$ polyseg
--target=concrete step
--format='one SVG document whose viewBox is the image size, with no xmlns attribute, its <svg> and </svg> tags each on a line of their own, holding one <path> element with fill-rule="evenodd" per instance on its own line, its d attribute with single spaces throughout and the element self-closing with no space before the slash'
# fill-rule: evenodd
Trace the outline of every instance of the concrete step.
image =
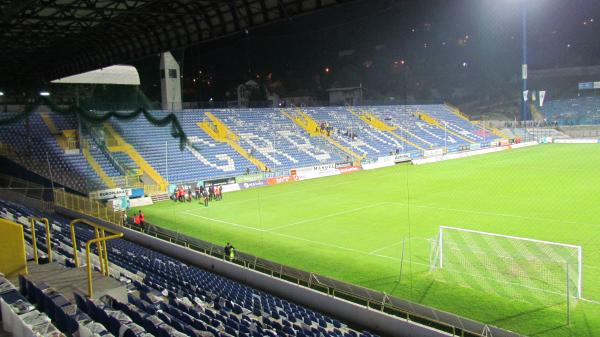
<svg viewBox="0 0 600 337">
<path fill-rule="evenodd" d="M 63 294 L 66 298 L 74 303 L 74 293 L 76 292 L 85 296 L 88 296 L 88 286 L 87 271 L 86 267 L 74 268 L 67 268 L 57 263 L 53 263 L 40 265 L 30 263 L 28 267 L 29 271 L 27 278 L 35 283 L 43 282 Z M 122 302 L 127 302 L 127 291 L 126 287 L 116 280 L 110 277 L 105 276 L 100 273 L 92 271 L 93 287 L 93 298 L 99 298 L 107 294 Z"/>
</svg>

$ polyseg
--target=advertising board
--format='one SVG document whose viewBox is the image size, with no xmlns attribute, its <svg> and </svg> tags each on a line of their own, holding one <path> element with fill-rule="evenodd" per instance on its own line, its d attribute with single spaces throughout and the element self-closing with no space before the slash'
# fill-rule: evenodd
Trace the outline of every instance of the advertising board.
<svg viewBox="0 0 600 337">
<path fill-rule="evenodd" d="M 283 176 L 270 178 L 266 179 L 266 184 L 270 185 L 274 185 L 279 184 L 290 182 L 297 181 L 299 180 L 298 176 L 292 175 L 288 175 L 290 176 Z"/>
<path fill-rule="evenodd" d="M 206 180 L 203 182 L 205 187 L 214 186 L 221 186 L 229 184 L 233 184 L 236 183 L 236 179 L 233 177 L 229 177 L 231 178 L 226 178 L 210 180 Z"/>
<path fill-rule="evenodd" d="M 104 200 L 119 198 L 124 196 L 128 196 L 132 193 L 130 189 L 126 190 L 119 188 L 115 188 L 113 189 L 109 189 L 93 191 L 89 193 L 89 197 L 93 199 Z"/>
</svg>

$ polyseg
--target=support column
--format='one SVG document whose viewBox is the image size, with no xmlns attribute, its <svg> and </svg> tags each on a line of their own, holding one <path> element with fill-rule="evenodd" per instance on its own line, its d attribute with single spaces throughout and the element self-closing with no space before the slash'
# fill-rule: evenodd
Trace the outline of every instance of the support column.
<svg viewBox="0 0 600 337">
<path fill-rule="evenodd" d="M 181 79 L 180 66 L 170 52 L 166 52 L 161 55 L 160 67 L 161 87 L 161 91 L 162 109 L 166 111 L 182 111 Z"/>
</svg>

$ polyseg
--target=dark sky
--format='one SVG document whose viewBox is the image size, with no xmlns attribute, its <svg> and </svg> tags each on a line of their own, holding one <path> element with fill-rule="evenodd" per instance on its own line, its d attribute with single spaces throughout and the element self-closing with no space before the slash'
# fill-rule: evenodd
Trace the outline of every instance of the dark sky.
<svg viewBox="0 0 600 337">
<path fill-rule="evenodd" d="M 418 1 L 364 0 L 353 4 L 321 11 L 218 41 L 173 52 L 183 68 L 184 99 L 189 101 L 226 100 L 239 83 L 252 78 L 284 96 L 307 94 L 322 97 L 325 89 L 334 86 L 364 85 L 372 97 L 396 96 L 402 93 L 405 84 L 409 93 L 429 100 L 431 89 L 448 96 L 454 88 L 489 89 L 514 86 L 518 79 L 521 61 L 521 43 L 522 1 L 528 1 L 529 66 L 534 69 L 600 64 L 600 1 L 594 0 L 422 0 Z M 136 63 L 140 71 L 145 92 L 153 99 L 159 98 L 158 57 L 153 57 Z"/>
</svg>

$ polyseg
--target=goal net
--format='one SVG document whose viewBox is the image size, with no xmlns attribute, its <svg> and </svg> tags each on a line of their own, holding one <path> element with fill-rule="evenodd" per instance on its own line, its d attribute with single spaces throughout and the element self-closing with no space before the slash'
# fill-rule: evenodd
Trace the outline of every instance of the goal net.
<svg viewBox="0 0 600 337">
<path fill-rule="evenodd" d="M 555 296 L 582 298 L 582 248 L 579 246 L 497 234 L 458 228 L 440 226 L 437 239 L 433 240 L 430 258 L 430 268 L 437 271 L 446 281 L 507 297 L 533 301 L 550 300 Z"/>
</svg>

